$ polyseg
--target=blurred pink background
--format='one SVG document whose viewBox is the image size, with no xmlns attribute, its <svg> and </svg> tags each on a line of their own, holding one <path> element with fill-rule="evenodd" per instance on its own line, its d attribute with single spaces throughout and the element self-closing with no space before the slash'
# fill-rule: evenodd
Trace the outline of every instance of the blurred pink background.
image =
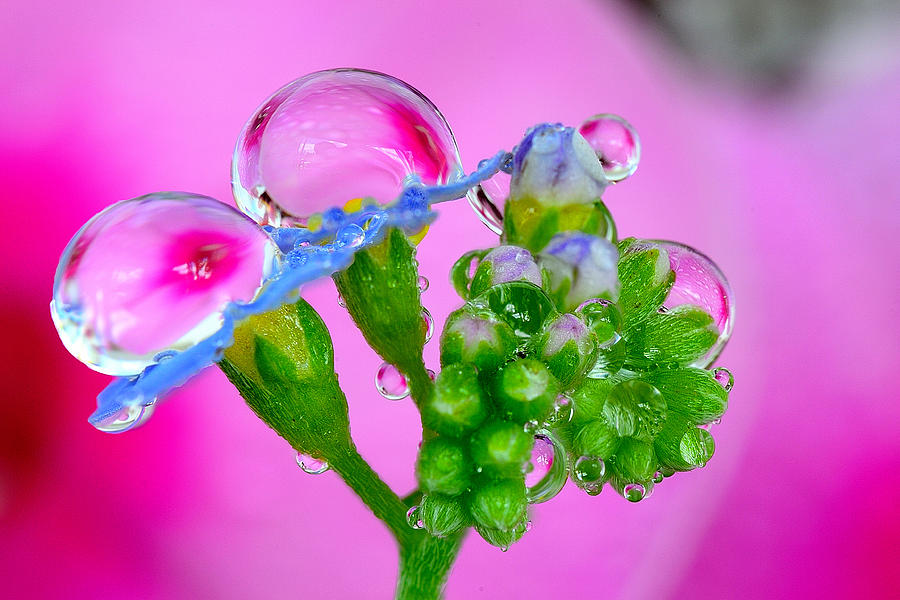
<svg viewBox="0 0 900 600">
<path fill-rule="evenodd" d="M 634 506 L 609 492 L 593 499 L 573 488 L 534 510 L 535 529 L 505 554 L 470 535 L 447 588 L 447 598 L 882 598 L 900 596 L 900 365 L 898 339 L 900 74 L 898 45 L 838 53 L 786 92 L 773 94 L 705 73 L 687 62 L 648 20 L 612 1 L 420 3 L 285 2 L 247 3 L 160 0 L 156 2 L 4 2 L 0 31 L 0 189 L 9 214 L 2 227 L 2 295 L 0 299 L 0 587 L 7 598 L 390 598 L 397 558 L 389 535 L 332 473 L 309 477 L 298 470 L 289 447 L 254 417 L 218 371 L 210 370 L 170 397 L 146 427 L 121 437 L 98 433 L 85 422 L 107 377 L 90 372 L 62 349 L 47 312 L 58 254 L 80 225 L 107 204 L 155 190 L 190 190 L 230 201 L 229 160 L 238 131 L 260 101 L 290 79 L 323 67 L 358 66 L 392 73 L 422 90 L 442 109 L 457 136 L 466 167 L 517 141 L 527 126 L 546 120 L 575 124 L 595 112 L 617 112 L 633 122 L 643 141 L 643 160 L 634 178 L 608 191 L 606 199 L 623 234 L 681 240 L 710 254 L 729 276 L 736 293 L 738 326 L 720 362 L 737 373 L 731 407 L 715 433 L 718 453 L 707 468 L 669 480 L 647 501 Z M 371 377 L 380 361 L 363 343 L 326 282 L 306 293 L 331 326 L 357 444 L 373 465 L 400 493 L 412 488 L 418 419 L 411 402 L 388 402 L 376 394 Z M 423 271 L 433 283 L 424 300 L 439 322 L 460 303 L 447 282 L 447 269 L 461 252 L 493 241 L 463 201 L 447 207 L 419 249 Z M 430 366 L 437 367 L 436 342 L 427 347 Z"/>
</svg>

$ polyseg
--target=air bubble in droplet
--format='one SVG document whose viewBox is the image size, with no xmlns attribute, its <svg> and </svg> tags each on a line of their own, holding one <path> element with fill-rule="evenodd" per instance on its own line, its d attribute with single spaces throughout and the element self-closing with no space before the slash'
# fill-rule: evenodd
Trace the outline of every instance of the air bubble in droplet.
<svg viewBox="0 0 900 600">
<path fill-rule="evenodd" d="M 434 320 L 430 312 L 427 308 L 423 308 L 422 313 L 421 312 L 424 323 L 425 329 L 425 343 L 429 342 L 433 336 L 435 327 Z"/>
<path fill-rule="evenodd" d="M 309 74 L 283 87 L 264 102 L 244 127 L 237 144 L 232 165 L 232 186 L 238 206 L 261 224 L 306 226 L 308 217 L 334 207 L 341 207 L 353 199 L 370 197 L 382 204 L 393 202 L 413 174 L 427 185 L 449 183 L 461 172 L 456 142 L 444 118 L 430 100 L 404 82 L 384 74 L 352 69 L 336 69 Z"/>
<path fill-rule="evenodd" d="M 410 392 L 406 378 L 395 366 L 385 362 L 379 368 L 376 373 L 375 380 L 376 388 L 381 395 L 387 399 L 392 400 L 400 400 L 408 396 Z"/>
<path fill-rule="evenodd" d="M 148 420 L 152 415 L 155 409 L 155 403 L 151 403 L 146 405 L 138 404 L 124 407 L 112 415 L 93 424 L 95 428 L 106 433 L 122 433 L 137 428 Z"/>
<path fill-rule="evenodd" d="M 409 508 L 406 514 L 406 518 L 409 525 L 414 529 L 420 529 L 424 528 L 424 523 L 420 516 L 421 513 L 419 505 L 415 505 Z"/>
<path fill-rule="evenodd" d="M 329 470 L 329 466 L 327 462 L 316 458 L 310 455 L 300 452 L 296 453 L 296 463 L 305 473 L 314 475 L 321 474 Z"/>
<path fill-rule="evenodd" d="M 528 471 L 525 478 L 526 498 L 529 503 L 535 504 L 545 502 L 556 496 L 562 489 L 567 479 L 567 456 L 563 446 L 553 433 L 547 430 L 539 430 L 534 437 L 534 443 Z"/>
<path fill-rule="evenodd" d="M 718 367 L 713 371 L 713 375 L 717 382 L 723 387 L 726 392 L 730 392 L 734 384 L 734 378 L 732 373 L 726 367 Z"/>
<path fill-rule="evenodd" d="M 633 174 L 639 163 L 641 150 L 639 138 L 633 127 L 621 117 L 613 114 L 600 114 L 594 116 L 582 123 L 578 130 L 596 152 L 608 180 L 615 182 L 623 180 Z"/>
<path fill-rule="evenodd" d="M 66 246 L 55 275 L 51 313 L 62 342 L 73 355 L 93 369 L 111 375 L 134 375 L 152 363 L 155 356 L 168 350 L 183 351 L 216 332 L 222 324 L 224 310 L 230 301 L 252 301 L 280 255 L 276 245 L 261 228 L 236 210 L 209 197 L 185 193 L 156 193 L 112 205 L 91 219 Z"/>
</svg>

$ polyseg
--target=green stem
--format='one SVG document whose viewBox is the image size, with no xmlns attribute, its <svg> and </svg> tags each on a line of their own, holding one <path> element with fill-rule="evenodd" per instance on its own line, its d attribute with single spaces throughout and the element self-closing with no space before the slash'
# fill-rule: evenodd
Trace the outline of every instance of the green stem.
<svg viewBox="0 0 900 600">
<path fill-rule="evenodd" d="M 442 591 L 452 566 L 458 554 L 463 535 L 457 535 L 446 538 L 437 538 L 427 534 L 419 536 L 418 543 L 408 547 L 401 547 L 399 574 L 395 600 L 437 600 L 442 597 Z"/>
</svg>

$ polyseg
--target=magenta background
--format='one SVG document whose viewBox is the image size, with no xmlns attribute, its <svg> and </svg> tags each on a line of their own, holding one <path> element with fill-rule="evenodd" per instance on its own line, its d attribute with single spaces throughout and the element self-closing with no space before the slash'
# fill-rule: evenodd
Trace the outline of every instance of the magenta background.
<svg viewBox="0 0 900 600">
<path fill-rule="evenodd" d="M 634 506 L 607 492 L 593 499 L 571 488 L 534 511 L 535 529 L 505 554 L 469 536 L 447 591 L 448 598 L 876 598 L 898 594 L 900 515 L 898 300 L 900 70 L 897 63 L 842 82 L 819 78 L 784 97 L 742 93 L 683 64 L 672 47 L 633 15 L 608 2 L 516 2 L 513 10 L 472 1 L 421 8 L 417 2 L 380 2 L 361 9 L 342 2 L 271 2 L 248 5 L 180 0 L 145 3 L 97 2 L 72 7 L 50 2 L 5 2 L 0 23 L 0 159 L 4 208 L 0 310 L 0 590 L 9 598 L 387 598 L 392 590 L 396 558 L 390 537 L 333 475 L 307 476 L 298 470 L 288 447 L 253 417 L 219 373 L 211 370 L 171 397 L 146 428 L 124 436 L 103 436 L 85 422 L 107 377 L 90 372 L 65 353 L 51 325 L 47 307 L 55 261 L 81 223 L 110 203 L 156 190 L 185 189 L 229 200 L 229 159 L 237 133 L 260 101 L 292 78 L 323 67 L 358 66 L 389 72 L 419 87 L 441 108 L 454 129 L 468 169 L 542 119 L 575 123 L 596 112 L 619 112 L 635 125 L 643 140 L 643 161 L 635 177 L 606 195 L 623 233 L 680 240 L 711 254 L 729 276 L 737 297 L 737 327 L 721 361 L 738 375 L 731 408 L 715 433 L 719 448 L 708 468 L 665 482 L 649 501 Z M 409 489 L 418 438 L 413 405 L 379 398 L 370 381 L 379 361 L 362 343 L 326 282 L 307 294 L 332 327 L 355 436 L 363 453 L 397 490 Z M 454 256 L 492 240 L 463 202 L 442 209 L 442 217 L 420 247 L 423 269 L 433 282 L 424 300 L 439 322 L 458 302 L 445 279 Z M 427 354 L 436 366 L 436 343 Z"/>
</svg>

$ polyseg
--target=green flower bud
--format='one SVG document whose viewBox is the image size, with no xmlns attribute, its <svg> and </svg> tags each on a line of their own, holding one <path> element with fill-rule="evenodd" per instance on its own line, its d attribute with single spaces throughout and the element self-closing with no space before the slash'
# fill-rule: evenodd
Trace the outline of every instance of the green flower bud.
<svg viewBox="0 0 900 600">
<path fill-rule="evenodd" d="M 547 418 L 560 391 L 559 384 L 546 366 L 539 361 L 531 359 L 519 359 L 507 364 L 498 372 L 494 384 L 494 397 L 501 411 L 505 412 L 508 417 L 519 423 L 536 420 L 540 422 Z"/>
<path fill-rule="evenodd" d="M 598 344 L 603 345 L 610 343 L 621 334 L 623 317 L 617 305 L 608 300 L 596 299 L 584 302 L 575 312 L 595 334 Z"/>
<path fill-rule="evenodd" d="M 448 318 L 440 342 L 441 360 L 442 366 L 454 363 L 472 363 L 482 372 L 489 372 L 498 368 L 515 354 L 518 340 L 511 327 L 489 310 L 467 304 L 451 314 Z"/>
<path fill-rule="evenodd" d="M 654 446 L 658 459 L 663 465 L 679 471 L 685 471 L 704 466 L 713 455 L 715 448 L 715 443 L 708 431 L 697 428 L 687 419 L 675 413 L 668 416 L 664 427 L 654 441 Z"/>
<path fill-rule="evenodd" d="M 657 459 L 652 444 L 632 438 L 627 438 L 622 440 L 620 445 L 615 455 L 615 459 L 612 463 L 613 468 L 623 478 L 630 481 L 644 481 L 652 479 L 657 467 Z"/>
<path fill-rule="evenodd" d="M 538 357 L 545 363 L 565 390 L 584 377 L 594 364 L 597 356 L 596 338 L 580 318 L 570 313 L 564 313 L 548 320 L 539 335 L 532 339 L 532 345 Z"/>
<path fill-rule="evenodd" d="M 701 369 L 690 368 L 684 369 L 654 371 L 644 378 L 662 393 L 670 410 L 677 412 L 694 423 L 703 424 L 709 423 L 723 416 L 727 406 L 728 394 L 711 372 Z"/>
<path fill-rule="evenodd" d="M 471 442 L 471 454 L 475 464 L 489 474 L 508 477 L 520 476 L 523 472 L 524 466 L 530 458 L 534 440 L 533 435 L 526 432 L 521 424 L 507 421 L 495 421 L 482 426 L 473 436 Z"/>
<path fill-rule="evenodd" d="M 623 313 L 626 331 L 632 326 L 657 311 L 661 307 L 675 280 L 675 273 L 670 267 L 668 255 L 665 251 L 659 248 L 644 246 L 632 238 L 619 243 L 620 255 L 618 266 L 618 277 L 621 284 L 618 303 Z"/>
<path fill-rule="evenodd" d="M 518 338 L 527 338 L 539 332 L 545 320 L 557 312 L 553 302 L 541 288 L 531 283 L 522 281 L 517 281 L 497 285 L 490 288 L 472 300 L 472 304 L 491 311 L 510 326 Z"/>
<path fill-rule="evenodd" d="M 494 480 L 474 490 L 470 500 L 470 512 L 475 522 L 483 527 L 508 531 L 514 529 L 525 517 L 527 506 L 523 478 Z"/>
<path fill-rule="evenodd" d="M 615 429 L 603 420 L 597 419 L 586 423 L 575 436 L 573 450 L 577 456 L 596 456 L 606 459 L 615 454 L 619 444 L 619 437 Z"/>
<path fill-rule="evenodd" d="M 444 367 L 436 379 L 433 393 L 421 405 L 420 409 L 424 426 L 442 435 L 458 437 L 478 427 L 487 416 L 487 407 L 475 367 L 471 365 L 461 364 L 453 364 Z"/>
<path fill-rule="evenodd" d="M 428 492 L 446 494 L 452 496 L 460 494 L 470 486 L 473 472 L 472 465 L 463 447 L 459 442 L 441 437 L 436 437 L 424 442 L 420 450 L 416 466 L 416 473 L 420 486 Z"/>
<path fill-rule="evenodd" d="M 438 494 L 427 494 L 422 499 L 419 511 L 419 516 L 424 524 L 424 528 L 432 535 L 442 537 L 455 533 L 468 525 L 469 517 L 468 511 L 460 499 Z"/>
<path fill-rule="evenodd" d="M 711 316 L 700 308 L 689 305 L 682 305 L 665 312 L 651 314 L 640 324 L 627 331 L 627 363 L 636 368 L 648 368 L 654 366 L 688 365 L 704 355 L 715 344 L 719 337 L 719 333 Z"/>
<path fill-rule="evenodd" d="M 528 523 L 524 520 L 508 531 L 485 527 L 479 524 L 475 524 L 475 529 L 486 542 L 505 551 L 514 543 L 518 541 L 528 530 Z"/>
<path fill-rule="evenodd" d="M 470 296 L 474 297 L 490 287 L 503 283 L 514 281 L 526 281 L 538 286 L 542 286 L 542 273 L 536 262 L 528 250 L 515 246 L 499 246 L 488 253 L 479 264 L 473 277 L 470 288 Z"/>
<path fill-rule="evenodd" d="M 618 384 L 612 388 L 602 409 L 603 419 L 614 428 L 620 437 L 635 437 L 643 441 L 652 442 L 654 437 L 660 432 L 667 417 L 666 401 L 658 390 L 646 382 L 635 380 L 630 380 Z"/>
</svg>

